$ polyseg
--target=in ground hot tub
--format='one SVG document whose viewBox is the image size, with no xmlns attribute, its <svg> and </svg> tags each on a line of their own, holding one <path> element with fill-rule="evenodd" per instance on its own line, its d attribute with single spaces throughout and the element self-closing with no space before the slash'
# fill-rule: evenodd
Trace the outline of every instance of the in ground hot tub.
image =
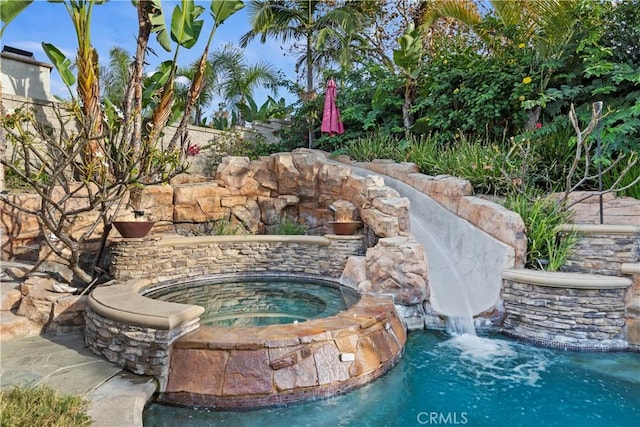
<svg viewBox="0 0 640 427">
<path fill-rule="evenodd" d="M 255 283 L 255 277 L 204 286 L 204 281 L 157 286 L 143 291 L 143 296 L 201 305 L 205 310 L 200 328 L 174 341 L 171 350 L 167 384 L 157 400 L 164 403 L 225 409 L 264 407 L 329 396 L 344 392 L 372 381 L 387 372 L 401 358 L 406 340 L 405 328 L 397 315 L 391 297 L 376 295 L 361 295 L 332 281 L 287 276 Z M 207 287 L 216 291 L 209 297 L 205 296 Z M 337 305 L 336 294 L 342 302 Z"/>
<path fill-rule="evenodd" d="M 236 278 L 216 279 L 202 279 L 191 282 L 159 286 L 143 293 L 147 297 L 164 301 L 198 305 L 204 308 L 205 312 L 200 316 L 200 325 L 233 327 L 240 326 L 263 326 L 299 322 L 336 315 L 354 305 L 361 298 L 355 290 L 340 285 L 334 281 L 323 280 L 314 278 L 291 277 L 259 277 L 250 276 L 240 279 Z"/>
</svg>

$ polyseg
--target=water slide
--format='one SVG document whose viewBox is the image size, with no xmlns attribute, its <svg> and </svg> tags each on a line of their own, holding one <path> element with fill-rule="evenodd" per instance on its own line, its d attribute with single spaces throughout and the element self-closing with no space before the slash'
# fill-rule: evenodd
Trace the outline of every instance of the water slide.
<svg viewBox="0 0 640 427">
<path fill-rule="evenodd" d="M 382 175 L 386 185 L 398 191 L 401 196 L 410 199 L 411 234 L 424 246 L 427 258 L 429 284 L 431 291 L 431 305 L 440 314 L 452 317 L 457 316 L 465 317 L 476 315 L 492 308 L 498 302 L 502 283 L 502 271 L 513 266 L 514 250 L 441 206 L 429 197 L 401 181 Z M 380 174 L 361 168 L 353 168 L 354 173 L 363 176 Z"/>
</svg>

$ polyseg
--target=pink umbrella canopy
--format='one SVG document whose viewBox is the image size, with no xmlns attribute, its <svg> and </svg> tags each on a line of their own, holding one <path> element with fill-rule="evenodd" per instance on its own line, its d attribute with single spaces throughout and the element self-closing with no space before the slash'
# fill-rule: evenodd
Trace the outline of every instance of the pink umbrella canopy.
<svg viewBox="0 0 640 427">
<path fill-rule="evenodd" d="M 330 79 L 327 84 L 327 88 L 325 96 L 325 100 L 321 128 L 321 132 L 330 134 L 330 136 L 337 135 L 344 133 L 344 128 L 340 117 L 340 113 L 335 101 L 337 94 L 337 87 L 334 80 Z"/>
</svg>

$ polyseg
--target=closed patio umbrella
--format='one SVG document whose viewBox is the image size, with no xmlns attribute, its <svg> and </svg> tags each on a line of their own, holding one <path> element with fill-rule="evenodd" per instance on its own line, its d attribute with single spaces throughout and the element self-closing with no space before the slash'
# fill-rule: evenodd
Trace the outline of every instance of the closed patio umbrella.
<svg viewBox="0 0 640 427">
<path fill-rule="evenodd" d="M 337 135 L 344 133 L 344 128 L 340 117 L 340 113 L 336 104 L 337 88 L 335 81 L 331 78 L 327 84 L 321 128 L 321 133 L 328 133 L 330 136 Z"/>
</svg>

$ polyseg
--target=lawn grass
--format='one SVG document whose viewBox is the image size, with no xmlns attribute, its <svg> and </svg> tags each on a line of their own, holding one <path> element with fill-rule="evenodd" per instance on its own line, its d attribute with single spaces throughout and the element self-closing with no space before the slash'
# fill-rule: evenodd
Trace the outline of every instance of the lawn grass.
<svg viewBox="0 0 640 427">
<path fill-rule="evenodd" d="M 87 403 L 82 397 L 62 395 L 47 386 L 27 387 L 15 386 L 0 392 L 0 402 L 1 426 L 6 427 L 35 427 L 45 426 L 68 427 L 91 426 L 91 419 L 86 413 Z"/>
</svg>

